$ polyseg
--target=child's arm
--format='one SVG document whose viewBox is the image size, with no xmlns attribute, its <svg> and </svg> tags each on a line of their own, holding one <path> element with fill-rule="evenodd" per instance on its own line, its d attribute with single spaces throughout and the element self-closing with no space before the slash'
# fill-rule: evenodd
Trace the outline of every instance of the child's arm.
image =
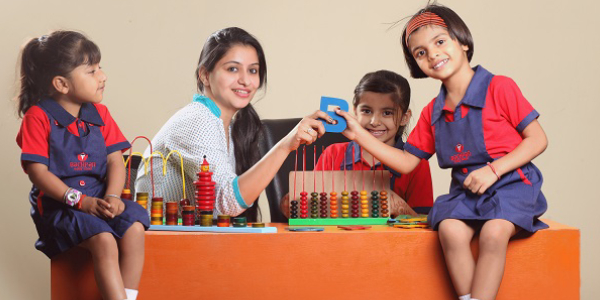
<svg viewBox="0 0 600 300">
<path fill-rule="evenodd" d="M 545 150 L 547 146 L 547 138 L 541 126 L 537 120 L 533 120 L 521 133 L 523 139 L 515 149 L 506 155 L 491 163 L 499 177 L 522 166 L 531 161 Z M 463 183 L 464 187 L 477 194 L 482 194 L 493 184 L 499 179 L 490 166 L 486 166 L 470 173 Z"/>
<path fill-rule="evenodd" d="M 125 176 L 126 172 L 121 151 L 114 151 L 107 156 L 107 168 L 106 183 L 107 187 L 104 198 L 111 206 L 111 211 L 114 216 L 118 216 L 124 211 L 125 207 L 124 203 L 119 198 L 122 192 L 125 181 Z"/>
<path fill-rule="evenodd" d="M 344 111 L 339 110 L 335 112 L 345 118 L 347 122 L 347 127 L 342 133 L 349 139 L 355 141 L 368 152 L 374 156 L 385 165 L 403 174 L 409 173 L 417 167 L 420 161 L 420 158 L 412 154 L 388 145 L 380 141 L 372 135 L 359 124 L 355 117 Z"/>
<path fill-rule="evenodd" d="M 62 202 L 65 194 L 69 187 L 55 175 L 49 171 L 47 166 L 41 163 L 29 162 L 25 164 L 25 169 L 32 183 L 44 193 L 44 194 L 57 201 Z M 85 199 L 81 199 L 82 203 L 81 211 L 103 218 L 105 217 L 112 218 L 112 214 L 109 209 L 109 204 L 102 199 L 86 196 Z"/>
</svg>

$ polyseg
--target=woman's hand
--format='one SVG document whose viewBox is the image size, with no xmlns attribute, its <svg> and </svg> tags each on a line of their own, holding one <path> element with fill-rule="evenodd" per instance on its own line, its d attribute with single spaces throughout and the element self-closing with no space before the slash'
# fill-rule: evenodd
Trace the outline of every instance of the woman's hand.
<svg viewBox="0 0 600 300">
<path fill-rule="evenodd" d="M 481 195 L 491 186 L 498 180 L 498 178 L 490 166 L 485 166 L 472 172 L 471 172 L 464 181 L 463 184 L 464 188 L 469 190 L 473 193 Z"/>
<path fill-rule="evenodd" d="M 296 150 L 301 144 L 305 144 L 309 145 L 316 141 L 316 139 L 322 136 L 325 132 L 324 126 L 319 119 L 327 120 L 328 123 L 332 123 L 333 119 L 323 111 L 317 110 L 314 113 L 303 118 L 291 132 L 283 139 L 284 143 L 281 144 L 290 152 Z"/>
<path fill-rule="evenodd" d="M 93 215 L 97 217 L 107 219 L 111 219 L 115 217 L 111 211 L 111 206 L 106 200 L 98 198 L 87 196 L 79 201 L 83 201 L 81 204 L 81 211 Z"/>
<path fill-rule="evenodd" d="M 282 213 L 285 217 L 289 219 L 290 215 L 289 208 L 289 193 L 285 195 L 284 195 L 282 199 L 280 201 L 280 209 Z"/>
<path fill-rule="evenodd" d="M 357 120 L 356 117 L 345 111 L 340 110 L 336 110 L 336 113 L 341 116 L 346 120 L 347 125 L 346 129 L 341 133 L 346 137 L 351 140 L 355 140 L 357 132 L 360 130 L 366 130 L 360 124 Z"/>
</svg>

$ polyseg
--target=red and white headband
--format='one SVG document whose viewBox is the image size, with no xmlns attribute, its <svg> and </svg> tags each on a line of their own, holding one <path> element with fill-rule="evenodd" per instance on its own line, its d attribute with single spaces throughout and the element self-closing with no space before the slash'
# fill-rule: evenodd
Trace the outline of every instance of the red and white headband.
<svg viewBox="0 0 600 300">
<path fill-rule="evenodd" d="M 442 18 L 436 14 L 432 12 L 424 12 L 412 18 L 409 22 L 406 28 L 405 42 L 408 47 L 408 40 L 411 34 L 419 28 L 423 26 L 431 25 L 435 25 L 440 26 L 446 28 L 448 27 Z"/>
</svg>

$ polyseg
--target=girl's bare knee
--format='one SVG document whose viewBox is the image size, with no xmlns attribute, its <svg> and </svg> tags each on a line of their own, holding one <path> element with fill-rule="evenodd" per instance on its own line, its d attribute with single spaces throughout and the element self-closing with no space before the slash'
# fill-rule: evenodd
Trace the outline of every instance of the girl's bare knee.
<svg viewBox="0 0 600 300">
<path fill-rule="evenodd" d="M 507 221 L 488 221 L 484 226 L 481 231 L 479 239 L 480 251 L 485 252 L 493 252 L 500 251 L 503 253 L 508 244 L 508 242 L 515 231 L 515 226 L 511 223 Z"/>
<path fill-rule="evenodd" d="M 134 222 L 136 223 L 132 224 L 126 232 L 126 235 L 131 236 L 137 238 L 144 238 L 145 236 L 145 229 L 143 225 L 139 222 Z"/>
<path fill-rule="evenodd" d="M 117 244 L 116 240 L 112 234 L 107 232 L 103 232 L 98 234 L 91 237 L 82 244 L 82 246 L 90 251 L 94 257 L 105 256 L 118 256 L 118 251 Z"/>
</svg>

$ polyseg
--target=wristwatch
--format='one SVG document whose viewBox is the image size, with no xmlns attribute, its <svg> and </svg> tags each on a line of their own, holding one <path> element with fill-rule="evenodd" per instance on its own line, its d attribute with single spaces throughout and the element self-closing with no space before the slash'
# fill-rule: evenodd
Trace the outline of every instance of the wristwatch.
<svg viewBox="0 0 600 300">
<path fill-rule="evenodd" d="M 80 202 L 82 194 L 80 191 L 72 188 L 69 188 L 65 194 L 64 199 L 65 197 L 65 203 L 70 206 L 73 207 L 74 207 Z"/>
</svg>

